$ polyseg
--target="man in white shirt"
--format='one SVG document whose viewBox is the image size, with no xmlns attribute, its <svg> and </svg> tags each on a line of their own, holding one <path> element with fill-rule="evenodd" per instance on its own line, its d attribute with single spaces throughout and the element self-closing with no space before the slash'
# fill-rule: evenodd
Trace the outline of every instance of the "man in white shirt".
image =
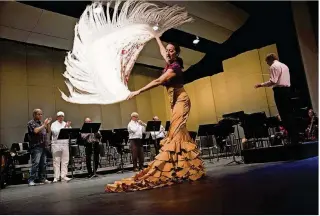
<svg viewBox="0 0 320 216">
<path fill-rule="evenodd" d="M 155 140 L 154 145 L 155 145 L 155 149 L 157 156 L 159 153 L 160 145 L 160 141 L 164 138 L 166 134 L 165 133 L 165 129 L 161 124 L 160 126 L 160 130 L 158 131 L 151 131 L 150 133 L 153 140 Z M 153 121 L 160 121 L 158 117 L 159 116 L 154 116 L 153 119 Z"/>
<path fill-rule="evenodd" d="M 54 178 L 53 183 L 57 182 L 60 178 L 60 175 L 62 181 L 67 181 L 71 180 L 71 179 L 67 177 L 68 170 L 69 156 L 69 152 L 68 139 L 60 140 L 58 140 L 59 133 L 62 128 L 71 128 L 71 123 L 70 121 L 66 122 L 64 120 L 64 113 L 60 110 L 57 114 L 57 120 L 51 125 L 52 139 L 52 144 L 51 149 L 52 147 L 53 164 L 54 174 Z M 60 166 L 61 168 L 61 175 L 60 174 Z M 61 166 L 60 165 L 61 162 Z"/>
<path fill-rule="evenodd" d="M 139 158 L 139 169 L 141 170 L 143 169 L 144 159 L 144 153 L 142 143 L 142 137 L 145 130 L 145 126 L 147 125 L 140 120 L 139 121 L 139 117 L 138 113 L 134 112 L 131 115 L 131 120 L 128 125 L 128 130 L 130 143 L 132 152 L 133 166 L 135 172 L 138 171 L 137 165 L 137 161 Z"/>
<path fill-rule="evenodd" d="M 295 121 L 293 115 L 293 109 L 291 101 L 290 92 L 290 85 L 291 87 L 290 79 L 290 75 L 289 68 L 284 64 L 278 61 L 278 57 L 273 53 L 269 53 L 266 58 L 266 62 L 270 67 L 270 77 L 269 81 L 255 85 L 255 88 L 266 87 L 273 87 L 274 95 L 275 102 L 279 113 L 283 123 L 283 126 L 288 130 L 288 134 L 291 140 L 291 144 L 298 144 L 298 133 Z"/>
</svg>

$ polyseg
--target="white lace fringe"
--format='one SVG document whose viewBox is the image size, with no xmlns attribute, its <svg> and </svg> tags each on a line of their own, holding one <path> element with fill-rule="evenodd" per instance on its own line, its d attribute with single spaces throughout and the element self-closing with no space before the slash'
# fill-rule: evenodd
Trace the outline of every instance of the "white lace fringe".
<svg viewBox="0 0 320 216">
<path fill-rule="evenodd" d="M 63 76 L 66 78 L 65 82 L 70 92 L 70 97 L 67 96 L 59 89 L 64 100 L 71 102 L 73 101 L 69 99 L 75 96 L 95 94 L 97 93 L 94 87 L 91 68 L 87 63 L 85 55 L 87 50 L 93 42 L 106 35 L 118 30 L 117 29 L 136 24 L 148 24 L 151 28 L 155 25 L 159 25 L 159 30 L 154 33 L 160 36 L 167 30 L 178 26 L 193 20 L 183 8 L 176 5 L 160 8 L 155 4 L 144 1 L 130 0 L 125 1 L 119 13 L 118 10 L 122 0 L 112 0 L 107 2 L 106 7 L 106 13 L 104 13 L 103 2 L 95 2 L 88 6 L 83 13 L 75 27 L 75 32 L 73 48 L 72 52 L 68 52 L 65 60 L 66 70 Z M 110 16 L 110 5 L 114 2 L 114 12 L 112 18 Z"/>
</svg>

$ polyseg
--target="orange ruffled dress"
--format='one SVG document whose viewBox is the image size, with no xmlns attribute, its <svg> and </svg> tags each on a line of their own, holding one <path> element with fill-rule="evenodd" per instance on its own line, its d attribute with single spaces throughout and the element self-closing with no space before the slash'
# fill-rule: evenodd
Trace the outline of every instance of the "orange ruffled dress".
<svg viewBox="0 0 320 216">
<path fill-rule="evenodd" d="M 148 167 L 141 171 L 131 178 L 126 178 L 105 186 L 105 192 L 125 192 L 142 190 L 156 188 L 170 185 L 187 180 L 196 180 L 205 175 L 204 165 L 202 160 L 199 155 L 200 153 L 196 145 L 190 136 L 186 127 L 186 123 L 188 118 L 191 106 L 190 100 L 180 81 L 182 74 L 180 66 L 173 63 L 165 69 L 172 68 L 177 74 L 176 79 L 172 82 L 167 84 L 167 88 L 172 110 L 171 123 L 167 136 L 160 142 L 161 147 L 160 152 L 148 166 Z"/>
</svg>

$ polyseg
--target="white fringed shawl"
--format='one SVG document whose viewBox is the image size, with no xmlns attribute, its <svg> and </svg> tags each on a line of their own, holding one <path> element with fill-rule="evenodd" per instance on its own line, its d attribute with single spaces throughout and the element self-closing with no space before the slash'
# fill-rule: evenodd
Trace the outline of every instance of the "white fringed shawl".
<svg viewBox="0 0 320 216">
<path fill-rule="evenodd" d="M 173 6 L 161 8 L 154 4 L 142 1 L 131 0 L 125 1 L 119 13 L 116 13 L 121 3 L 120 0 L 109 1 L 106 6 L 106 14 L 104 13 L 103 4 L 95 2 L 86 8 L 75 28 L 75 34 L 73 48 L 72 52 L 68 52 L 65 60 L 66 70 L 63 75 L 67 79 L 65 81 L 70 93 L 69 98 L 60 90 L 63 99 L 71 103 L 84 104 L 110 104 L 120 102 L 126 99 L 130 93 L 128 89 L 127 84 L 132 68 L 145 44 L 157 35 L 160 36 L 167 30 L 178 26 L 184 23 L 192 20 L 184 9 L 178 6 Z M 114 8 L 115 12 L 111 19 L 109 11 L 111 3 L 115 3 Z M 158 23 L 159 30 L 156 32 L 151 28 Z"/>
</svg>

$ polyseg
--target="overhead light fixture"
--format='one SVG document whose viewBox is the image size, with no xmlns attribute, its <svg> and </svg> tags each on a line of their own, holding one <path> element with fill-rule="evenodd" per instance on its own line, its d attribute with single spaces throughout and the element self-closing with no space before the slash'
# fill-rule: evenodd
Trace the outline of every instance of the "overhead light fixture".
<svg viewBox="0 0 320 216">
<path fill-rule="evenodd" d="M 156 31 L 160 30 L 159 29 L 159 27 L 158 22 L 154 27 L 153 25 L 153 30 Z"/>
<path fill-rule="evenodd" d="M 200 41 L 199 37 L 197 35 L 195 40 L 193 40 L 193 44 L 195 44 L 195 45 L 199 43 Z"/>
</svg>

